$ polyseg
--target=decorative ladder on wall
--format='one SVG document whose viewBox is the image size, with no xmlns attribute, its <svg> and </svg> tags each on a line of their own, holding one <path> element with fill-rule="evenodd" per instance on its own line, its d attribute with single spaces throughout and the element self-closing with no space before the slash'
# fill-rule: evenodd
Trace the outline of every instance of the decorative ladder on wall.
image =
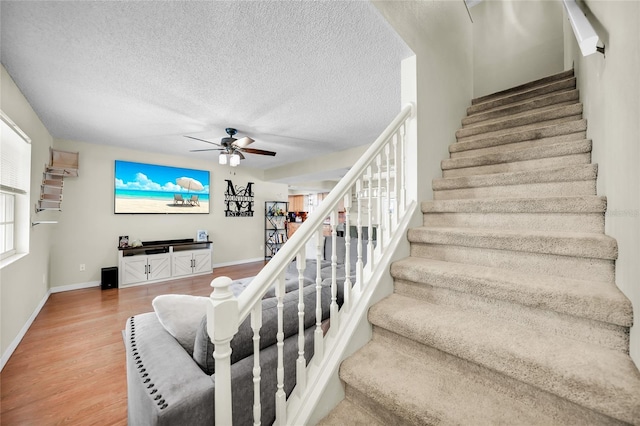
<svg viewBox="0 0 640 426">
<path fill-rule="evenodd" d="M 40 198 L 36 206 L 36 212 L 47 210 L 61 211 L 61 207 L 63 196 L 64 177 L 78 177 L 78 153 L 50 149 L 50 164 L 44 166 L 43 178 L 42 180 Z"/>
</svg>

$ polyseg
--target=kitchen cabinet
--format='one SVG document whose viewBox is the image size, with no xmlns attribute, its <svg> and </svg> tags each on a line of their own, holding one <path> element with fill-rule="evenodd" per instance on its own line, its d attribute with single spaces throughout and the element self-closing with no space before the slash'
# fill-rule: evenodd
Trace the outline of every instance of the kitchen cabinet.
<svg viewBox="0 0 640 426">
<path fill-rule="evenodd" d="M 308 212 L 308 207 L 305 201 L 307 198 L 303 195 L 294 195 L 289 197 L 289 211 L 294 212 Z"/>
</svg>

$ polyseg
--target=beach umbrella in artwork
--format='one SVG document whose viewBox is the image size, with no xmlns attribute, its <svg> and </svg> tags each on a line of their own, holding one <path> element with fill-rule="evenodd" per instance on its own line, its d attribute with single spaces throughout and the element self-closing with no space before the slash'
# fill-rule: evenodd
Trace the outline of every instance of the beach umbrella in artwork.
<svg viewBox="0 0 640 426">
<path fill-rule="evenodd" d="M 204 187 L 201 182 L 195 179 L 188 177 L 181 177 L 177 179 L 176 180 L 176 184 L 186 189 L 188 193 L 190 190 L 199 191 L 200 191 L 204 189 Z"/>
</svg>

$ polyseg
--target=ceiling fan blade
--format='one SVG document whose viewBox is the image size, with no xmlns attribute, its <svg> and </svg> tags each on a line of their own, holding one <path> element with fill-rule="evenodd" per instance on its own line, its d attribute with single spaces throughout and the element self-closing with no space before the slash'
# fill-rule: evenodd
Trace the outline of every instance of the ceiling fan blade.
<svg viewBox="0 0 640 426">
<path fill-rule="evenodd" d="M 218 146 L 222 146 L 222 145 L 202 139 L 185 135 L 185 137 L 196 140 L 204 142 Z"/>
<path fill-rule="evenodd" d="M 191 150 L 188 152 L 194 152 L 211 151 L 222 151 L 225 149 L 223 148 L 212 148 L 210 149 L 203 149 Z"/>
<path fill-rule="evenodd" d="M 276 152 L 269 151 L 257 149 L 247 148 L 242 148 L 242 151 L 247 153 L 264 155 L 275 156 L 276 154 Z"/>
<path fill-rule="evenodd" d="M 251 143 L 255 142 L 252 138 L 246 137 L 242 137 L 244 138 L 239 139 L 232 143 L 233 146 L 240 148 L 244 148 L 251 144 Z"/>
</svg>

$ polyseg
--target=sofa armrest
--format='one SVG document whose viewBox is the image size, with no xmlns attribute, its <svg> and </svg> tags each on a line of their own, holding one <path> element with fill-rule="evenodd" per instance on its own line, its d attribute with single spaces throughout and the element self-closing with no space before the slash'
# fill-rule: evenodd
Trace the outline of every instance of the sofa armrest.
<svg viewBox="0 0 640 426">
<path fill-rule="evenodd" d="M 197 426 L 214 424 L 214 385 L 215 375 L 210 376 L 203 372 L 177 341 L 163 327 L 152 312 L 131 317 L 126 323 L 125 336 L 128 394 L 128 422 L 130 426 L 145 425 L 184 425 Z M 231 365 L 233 413 L 234 425 L 252 424 L 253 414 L 253 370 L 254 354 Z M 271 424 L 275 418 L 275 403 L 274 396 L 277 384 L 277 345 L 273 344 L 260 351 L 260 362 L 262 370 L 261 388 L 262 424 Z M 288 395 L 295 385 L 296 375 L 295 361 L 298 355 L 298 343 L 297 334 L 284 339 L 285 391 Z M 314 327 L 309 327 L 305 332 L 305 357 L 308 361 L 313 354 Z"/>
<path fill-rule="evenodd" d="M 154 312 L 134 316 L 126 321 L 125 340 L 128 395 L 128 415 L 129 425 L 168 425 L 185 424 L 196 425 L 213 424 L 213 406 L 214 384 L 211 377 L 203 372 L 184 349 L 164 328 L 159 322 Z"/>
</svg>

